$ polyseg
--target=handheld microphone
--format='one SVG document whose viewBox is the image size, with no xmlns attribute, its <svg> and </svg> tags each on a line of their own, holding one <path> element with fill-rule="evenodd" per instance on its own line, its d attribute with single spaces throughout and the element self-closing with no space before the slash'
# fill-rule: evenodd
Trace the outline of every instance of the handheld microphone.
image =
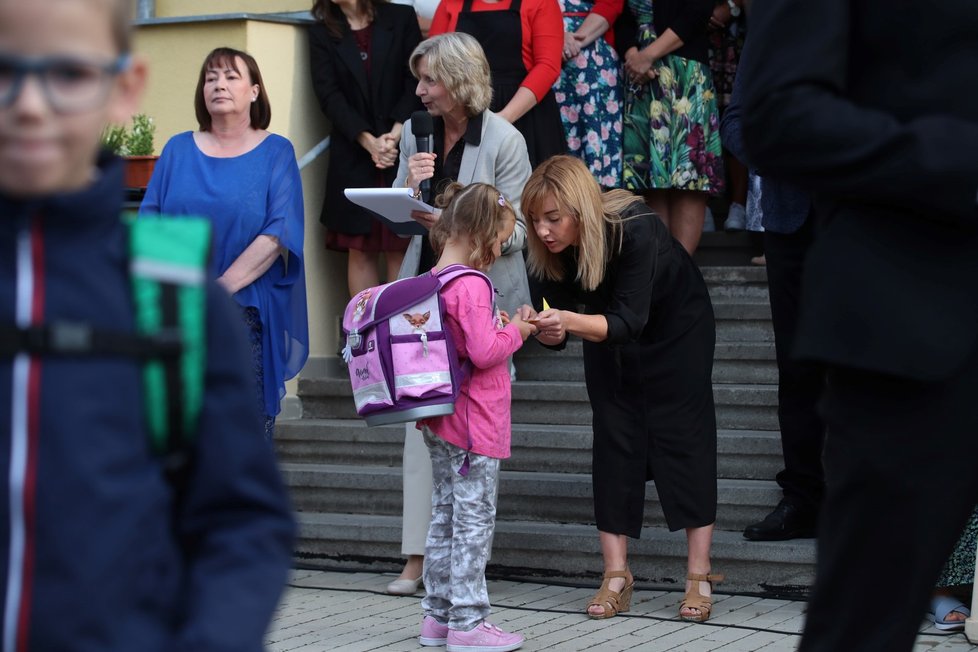
<svg viewBox="0 0 978 652">
<path fill-rule="evenodd" d="M 411 116 L 412 133 L 416 138 L 416 151 L 430 153 L 433 151 L 433 124 L 431 114 L 424 110 L 413 112 Z M 426 179 L 420 183 L 420 190 L 423 202 L 430 203 L 431 183 L 430 179 Z"/>
</svg>

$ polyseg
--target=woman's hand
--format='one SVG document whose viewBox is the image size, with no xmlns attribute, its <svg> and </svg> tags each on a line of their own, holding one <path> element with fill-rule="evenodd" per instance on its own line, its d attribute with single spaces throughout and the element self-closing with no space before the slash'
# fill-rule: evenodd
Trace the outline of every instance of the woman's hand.
<svg viewBox="0 0 978 652">
<path fill-rule="evenodd" d="M 382 169 L 388 168 L 394 165 L 397 160 L 397 149 L 396 142 L 393 142 L 384 136 L 375 137 L 368 132 L 361 132 L 358 137 L 358 142 L 371 156 L 371 158 L 377 168 Z"/>
<path fill-rule="evenodd" d="M 432 212 L 428 212 L 419 210 L 411 210 L 411 218 L 425 227 L 425 228 L 430 230 L 440 217 L 441 211 L 440 209 L 436 209 Z"/>
<path fill-rule="evenodd" d="M 567 334 L 566 323 L 566 316 L 562 310 L 551 309 L 537 313 L 536 319 L 533 323 L 537 329 L 537 340 L 544 344 L 553 345 L 560 344 L 565 338 Z"/>
<path fill-rule="evenodd" d="M 709 19 L 707 27 L 711 30 L 724 30 L 731 21 L 732 17 L 730 6 L 725 2 L 715 7 L 711 16 Z"/>
<path fill-rule="evenodd" d="M 657 74 L 653 66 L 655 60 L 633 46 L 626 52 L 625 56 L 624 71 L 630 82 L 638 85 L 646 83 L 651 79 L 655 78 Z"/>
<path fill-rule="evenodd" d="M 527 304 L 524 304 L 517 309 L 517 314 L 522 320 L 527 321 L 535 321 L 537 316 L 536 310 L 531 306 Z"/>
<path fill-rule="evenodd" d="M 399 136 L 393 132 L 389 132 L 378 137 L 382 145 L 384 153 L 380 161 L 386 164 L 377 166 L 380 168 L 387 168 L 396 164 L 398 160 L 398 154 Z"/>
<path fill-rule="evenodd" d="M 562 54 L 562 61 L 565 62 L 576 57 L 579 53 L 581 49 L 581 44 L 575 33 L 564 31 L 564 44 Z"/>
<path fill-rule="evenodd" d="M 408 172 L 405 184 L 417 193 L 420 186 L 421 182 L 434 176 L 436 153 L 418 152 L 411 156 L 408 160 Z"/>
</svg>

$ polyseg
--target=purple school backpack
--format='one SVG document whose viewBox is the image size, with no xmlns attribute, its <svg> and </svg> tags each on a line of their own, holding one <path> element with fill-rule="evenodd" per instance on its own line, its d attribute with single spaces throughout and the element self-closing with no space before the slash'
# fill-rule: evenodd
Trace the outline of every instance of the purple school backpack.
<svg viewBox="0 0 978 652">
<path fill-rule="evenodd" d="M 444 324 L 444 303 L 439 290 L 447 283 L 461 276 L 470 274 L 482 277 L 492 290 L 491 280 L 481 272 L 461 265 L 450 265 L 436 274 L 429 273 L 362 290 L 347 304 L 342 324 L 347 343 L 342 351 L 350 376 L 357 413 L 371 426 L 413 421 L 451 414 L 466 371 L 460 364 L 452 336 Z"/>
</svg>

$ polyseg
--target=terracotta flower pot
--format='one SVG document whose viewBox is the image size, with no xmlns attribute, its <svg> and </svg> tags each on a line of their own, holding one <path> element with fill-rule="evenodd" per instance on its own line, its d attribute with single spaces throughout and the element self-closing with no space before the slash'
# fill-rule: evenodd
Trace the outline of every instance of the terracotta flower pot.
<svg viewBox="0 0 978 652">
<path fill-rule="evenodd" d="M 126 156 L 125 170 L 124 174 L 125 182 L 125 186 L 131 188 L 146 188 L 148 184 L 157 160 L 159 156 Z"/>
</svg>

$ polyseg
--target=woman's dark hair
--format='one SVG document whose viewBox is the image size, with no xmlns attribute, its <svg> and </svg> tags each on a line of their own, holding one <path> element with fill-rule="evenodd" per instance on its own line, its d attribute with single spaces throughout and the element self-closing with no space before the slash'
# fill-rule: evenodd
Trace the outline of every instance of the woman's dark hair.
<svg viewBox="0 0 978 652">
<path fill-rule="evenodd" d="M 329 33 L 335 38 L 340 38 L 343 34 L 346 23 L 345 17 L 339 7 L 330 0 L 314 0 L 311 12 L 312 16 L 318 21 L 323 23 Z M 374 19 L 376 6 L 381 4 L 386 0 L 357 0 L 356 10 L 359 15 L 364 16 L 370 23 Z"/>
<path fill-rule="evenodd" d="M 270 104 L 257 63 L 253 57 L 245 52 L 227 47 L 219 47 L 209 53 L 202 64 L 196 89 L 194 103 L 196 116 L 201 131 L 210 131 L 212 124 L 212 118 L 207 108 L 203 93 L 203 89 L 208 71 L 217 68 L 232 69 L 241 74 L 237 64 L 236 59 L 240 57 L 245 64 L 250 83 L 258 85 L 258 94 L 250 109 L 250 126 L 254 129 L 267 129 L 270 123 L 271 115 Z"/>
</svg>

